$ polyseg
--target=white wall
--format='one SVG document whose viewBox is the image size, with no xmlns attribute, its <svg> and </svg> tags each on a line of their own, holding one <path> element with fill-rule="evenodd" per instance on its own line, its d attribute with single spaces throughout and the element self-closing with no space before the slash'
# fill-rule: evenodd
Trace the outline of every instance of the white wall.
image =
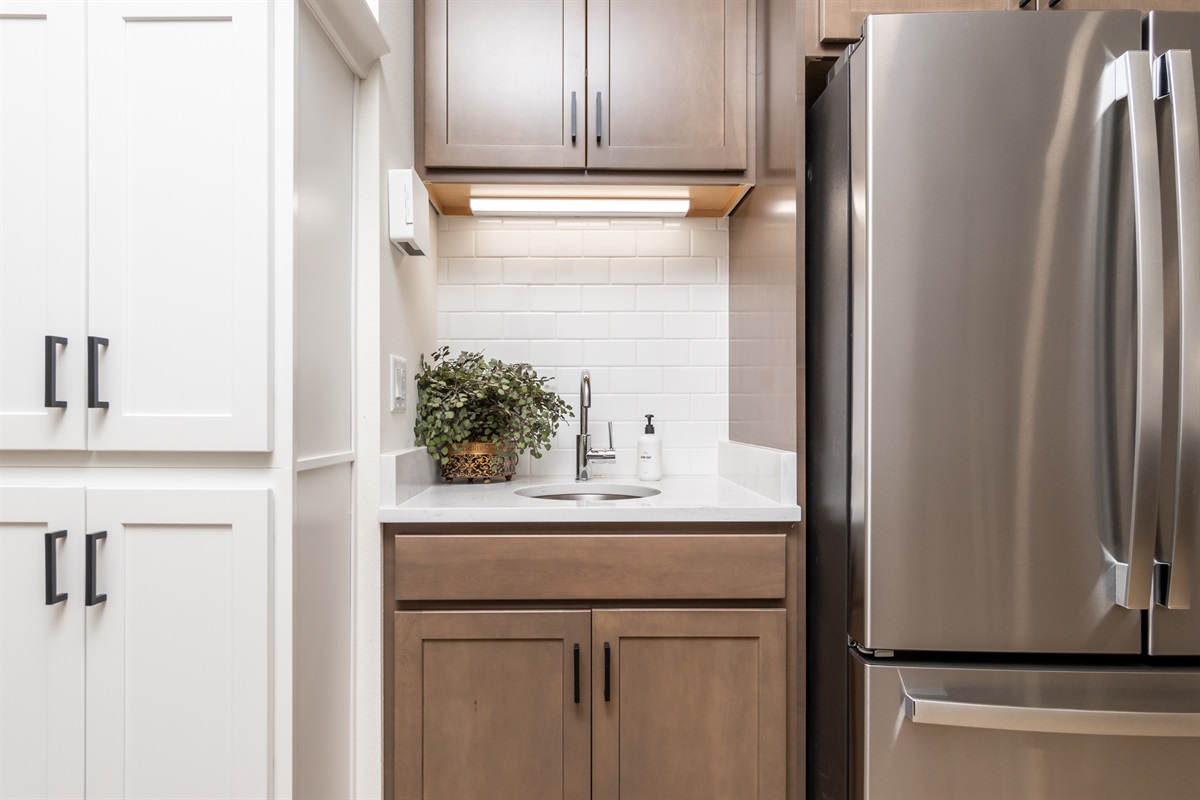
<svg viewBox="0 0 1200 800">
<path fill-rule="evenodd" d="M 580 372 L 587 367 L 592 377 L 592 404 L 589 415 L 595 445 L 607 444 L 606 422 L 613 420 L 617 462 L 596 465 L 598 475 L 634 475 L 636 440 L 645 426 L 644 414 L 653 413 L 657 433 L 663 438 L 665 474 L 717 474 L 717 444 L 727 430 L 728 272 L 728 220 L 704 219 L 490 219 L 439 217 L 437 319 L 439 344 L 449 345 L 452 352 L 481 350 L 490 357 L 532 364 L 573 408 L 578 404 Z M 518 467 L 521 474 L 566 476 L 572 474 L 578 418 L 565 422 L 552 449 L 539 460 L 523 456 Z"/>
</svg>

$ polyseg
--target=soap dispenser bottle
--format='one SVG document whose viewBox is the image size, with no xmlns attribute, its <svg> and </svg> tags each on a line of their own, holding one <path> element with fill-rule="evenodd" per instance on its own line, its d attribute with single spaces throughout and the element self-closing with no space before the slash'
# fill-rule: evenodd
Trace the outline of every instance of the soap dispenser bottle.
<svg viewBox="0 0 1200 800">
<path fill-rule="evenodd" d="M 655 429 L 652 423 L 653 414 L 646 414 L 647 423 L 644 430 L 644 434 L 637 439 L 637 478 L 646 481 L 654 481 L 659 480 L 663 477 L 662 462 L 662 441 L 655 433 Z"/>
</svg>

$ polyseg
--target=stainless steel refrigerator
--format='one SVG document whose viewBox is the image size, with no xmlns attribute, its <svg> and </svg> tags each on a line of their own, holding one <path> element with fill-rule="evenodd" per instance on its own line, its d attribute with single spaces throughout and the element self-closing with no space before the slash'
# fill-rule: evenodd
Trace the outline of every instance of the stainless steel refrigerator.
<svg viewBox="0 0 1200 800">
<path fill-rule="evenodd" d="M 1014 12 L 870 16 L 861 42 L 843 57 L 807 119 L 807 169 L 808 745 L 809 796 L 973 800 L 988 798 L 1200 798 L 1200 164 L 1196 104 L 1200 13 Z"/>
</svg>

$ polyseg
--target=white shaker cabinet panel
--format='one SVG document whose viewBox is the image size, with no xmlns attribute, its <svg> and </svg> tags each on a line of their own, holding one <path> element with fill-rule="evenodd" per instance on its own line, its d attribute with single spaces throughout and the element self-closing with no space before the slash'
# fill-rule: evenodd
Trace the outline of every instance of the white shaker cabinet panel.
<svg viewBox="0 0 1200 800">
<path fill-rule="evenodd" d="M 87 413 L 84 387 L 86 346 L 85 307 L 85 15 L 83 3 L 40 0 L 0 0 L 0 450 L 24 449 L 35 450 L 84 449 Z M 48 397 L 50 380 L 55 382 L 53 397 Z"/>
<path fill-rule="evenodd" d="M 88 62 L 89 334 L 108 341 L 96 347 L 98 401 L 108 406 L 89 410 L 89 448 L 95 450 L 269 451 L 270 345 L 268 221 L 269 110 L 269 18 L 266 0 L 211 0 L 168 3 L 115 1 L 88 5 Z"/>
<path fill-rule="evenodd" d="M 105 597 L 87 609 L 87 796 L 91 798 L 258 798 L 270 796 L 269 676 L 269 600 L 270 494 L 268 489 L 88 489 L 88 533 L 106 532 L 89 546 L 95 549 L 95 592 Z"/>
<path fill-rule="evenodd" d="M 80 488 L 0 488 L 0 799 L 5 800 L 43 800 L 47 798 L 82 798 L 84 794 L 84 490 Z"/>
</svg>

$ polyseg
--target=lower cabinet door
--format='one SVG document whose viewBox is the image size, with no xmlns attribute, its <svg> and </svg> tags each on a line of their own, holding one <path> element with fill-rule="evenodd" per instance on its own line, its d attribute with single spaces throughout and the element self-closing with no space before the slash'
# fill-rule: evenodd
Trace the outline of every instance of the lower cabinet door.
<svg viewBox="0 0 1200 800">
<path fill-rule="evenodd" d="M 590 611 L 514 612 L 395 612 L 395 799 L 415 798 L 452 798 L 456 800 L 581 798 L 589 797 L 590 764 L 589 735 L 590 731 L 589 662 Z"/>
<path fill-rule="evenodd" d="M 83 488 L 0 487 L 0 797 L 4 800 L 43 800 L 47 798 L 82 798 L 84 794 L 84 595 L 83 589 L 84 495 Z"/>
<path fill-rule="evenodd" d="M 738 799 L 783 798 L 786 790 L 786 706 L 785 613 L 784 609 L 744 610 L 596 610 L 592 612 L 594 704 L 593 719 L 593 799 L 640 798 Z"/>
<path fill-rule="evenodd" d="M 90 798 L 262 798 L 270 796 L 269 676 L 270 494 L 268 489 L 88 489 L 86 497 L 88 518 L 85 567 L 87 673 L 86 682 L 86 794 Z"/>
</svg>

